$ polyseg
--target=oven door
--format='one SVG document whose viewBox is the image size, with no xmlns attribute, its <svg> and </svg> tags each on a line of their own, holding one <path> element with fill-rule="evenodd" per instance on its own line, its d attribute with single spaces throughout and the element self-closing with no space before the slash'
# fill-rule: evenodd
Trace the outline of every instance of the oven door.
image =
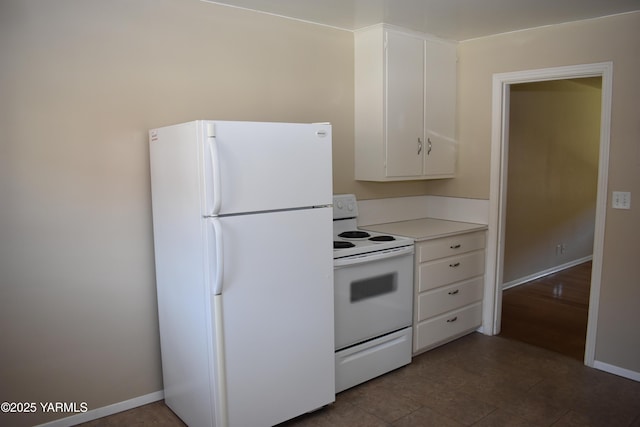
<svg viewBox="0 0 640 427">
<path fill-rule="evenodd" d="M 405 247 L 335 259 L 334 263 L 335 333 L 336 351 L 361 342 L 410 326 L 412 322 L 413 292 L 413 245 Z"/>
</svg>

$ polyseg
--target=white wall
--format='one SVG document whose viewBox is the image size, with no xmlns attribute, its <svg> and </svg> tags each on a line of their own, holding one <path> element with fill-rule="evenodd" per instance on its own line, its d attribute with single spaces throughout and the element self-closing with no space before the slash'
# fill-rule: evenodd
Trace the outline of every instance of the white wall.
<svg viewBox="0 0 640 427">
<path fill-rule="evenodd" d="M 332 122 L 337 156 L 344 141 L 353 139 L 353 37 L 347 32 L 192 0 L 9 0 L 0 2 L 0 272 L 0 401 L 41 402 L 53 401 L 87 402 L 89 410 L 162 390 L 153 257 L 147 129 L 194 119 Z M 31 425 L 70 414 L 38 412 L 32 415 L 0 415 L 1 425 Z"/>
</svg>

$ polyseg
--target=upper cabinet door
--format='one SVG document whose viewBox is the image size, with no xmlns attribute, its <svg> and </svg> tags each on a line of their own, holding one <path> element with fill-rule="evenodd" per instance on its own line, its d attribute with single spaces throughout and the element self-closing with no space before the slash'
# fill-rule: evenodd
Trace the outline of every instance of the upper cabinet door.
<svg viewBox="0 0 640 427">
<path fill-rule="evenodd" d="M 385 91 L 386 107 L 386 177 L 420 176 L 423 172 L 424 128 L 424 40 L 419 38 L 404 34 L 387 31 L 385 51 L 386 79 Z"/>
<path fill-rule="evenodd" d="M 433 177 L 452 177 L 455 172 L 457 152 L 457 144 L 455 136 L 457 65 L 457 54 L 455 45 L 431 40 L 426 40 L 425 108 L 425 127 L 426 149 L 424 159 L 424 174 Z"/>
</svg>

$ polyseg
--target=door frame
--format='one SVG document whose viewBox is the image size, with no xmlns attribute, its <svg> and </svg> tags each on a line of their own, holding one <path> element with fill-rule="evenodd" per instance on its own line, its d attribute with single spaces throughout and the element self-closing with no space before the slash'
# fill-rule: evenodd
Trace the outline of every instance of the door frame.
<svg viewBox="0 0 640 427">
<path fill-rule="evenodd" d="M 607 204 L 607 192 L 610 138 L 613 62 L 608 62 L 596 63 L 493 74 L 492 101 L 491 170 L 490 187 L 488 241 L 487 240 L 486 280 L 482 332 L 489 335 L 497 335 L 500 331 L 502 303 L 502 291 L 506 213 L 506 193 L 508 157 L 509 111 L 510 84 L 592 77 L 602 77 L 601 120 L 597 193 L 594 238 L 593 259 L 584 364 L 593 366 L 595 358 L 595 350 L 605 231 L 605 220 Z"/>
</svg>

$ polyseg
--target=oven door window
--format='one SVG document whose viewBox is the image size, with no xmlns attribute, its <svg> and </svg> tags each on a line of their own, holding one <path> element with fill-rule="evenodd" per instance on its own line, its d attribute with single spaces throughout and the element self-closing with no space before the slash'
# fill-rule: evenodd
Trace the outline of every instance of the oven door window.
<svg viewBox="0 0 640 427">
<path fill-rule="evenodd" d="M 395 292 L 397 289 L 397 273 L 395 272 L 374 277 L 367 278 L 351 282 L 350 288 L 350 302 L 355 303 L 366 299 L 383 295 Z"/>
<path fill-rule="evenodd" d="M 335 340 L 337 350 L 410 326 L 412 321 L 413 295 L 413 252 L 402 255 L 336 267 L 334 271 L 334 290 Z"/>
</svg>

